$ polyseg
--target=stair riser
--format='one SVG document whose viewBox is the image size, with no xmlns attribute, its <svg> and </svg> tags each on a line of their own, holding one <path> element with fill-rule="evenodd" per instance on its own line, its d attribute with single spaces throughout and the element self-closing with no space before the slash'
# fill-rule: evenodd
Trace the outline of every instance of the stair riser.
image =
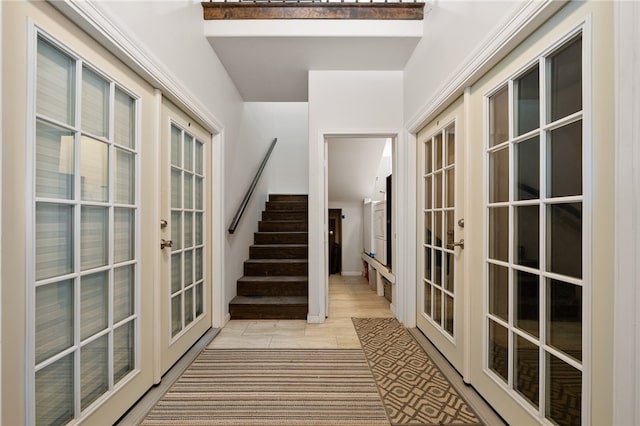
<svg viewBox="0 0 640 426">
<path fill-rule="evenodd" d="M 307 202 L 299 202 L 277 201 L 268 201 L 266 204 L 266 210 L 282 210 L 307 211 Z"/>
<path fill-rule="evenodd" d="M 308 256 L 308 250 L 306 246 L 302 247 L 288 247 L 252 246 L 250 249 L 250 259 L 306 259 Z"/>
<path fill-rule="evenodd" d="M 299 222 L 291 221 L 293 222 L 269 221 L 260 221 L 258 229 L 259 232 L 305 232 L 308 230 L 308 226 L 306 222 Z"/>
<path fill-rule="evenodd" d="M 245 262 L 244 267 L 244 275 L 251 276 L 276 276 L 299 275 L 308 275 L 308 263 L 297 263 L 293 264 L 285 263 L 249 263 Z"/>
<path fill-rule="evenodd" d="M 294 201 L 307 203 L 308 201 L 308 196 L 306 195 L 292 194 L 270 194 L 269 197 L 269 201 Z"/>
<path fill-rule="evenodd" d="M 292 283 L 288 282 L 282 283 L 264 282 L 260 283 L 252 282 L 237 282 L 237 294 L 240 296 L 282 296 L 286 297 L 293 296 L 308 296 L 308 282 L 300 282 Z"/>
<path fill-rule="evenodd" d="M 254 238 L 255 244 L 308 244 L 308 234 L 305 232 L 301 232 L 299 233 L 255 233 Z"/>
<path fill-rule="evenodd" d="M 307 319 L 308 306 L 304 305 L 273 305 L 269 306 L 253 305 L 237 305 L 229 304 L 231 319 Z"/>
<path fill-rule="evenodd" d="M 301 221 L 308 221 L 308 216 L 307 212 L 303 211 L 283 211 L 273 210 L 271 211 L 262 211 L 262 220 L 269 221 L 269 220 L 282 221 L 292 220 Z"/>
</svg>

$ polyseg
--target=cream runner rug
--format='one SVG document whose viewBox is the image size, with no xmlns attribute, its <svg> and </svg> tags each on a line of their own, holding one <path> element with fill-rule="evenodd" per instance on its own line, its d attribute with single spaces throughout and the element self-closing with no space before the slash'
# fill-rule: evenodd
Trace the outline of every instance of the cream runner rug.
<svg viewBox="0 0 640 426">
<path fill-rule="evenodd" d="M 366 426 L 389 425 L 377 388 L 362 351 L 358 349 L 340 350 L 314 350 L 298 349 L 288 350 L 266 349 L 241 350 L 229 349 L 205 349 L 149 413 L 142 425 L 293 425 L 297 426 L 312 425 L 357 425 Z"/>
</svg>

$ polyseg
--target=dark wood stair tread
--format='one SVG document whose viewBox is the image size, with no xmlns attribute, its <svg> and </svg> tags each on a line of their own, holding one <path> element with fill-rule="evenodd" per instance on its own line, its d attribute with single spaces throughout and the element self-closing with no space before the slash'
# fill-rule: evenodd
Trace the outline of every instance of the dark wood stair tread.
<svg viewBox="0 0 640 426">
<path fill-rule="evenodd" d="M 231 302 L 231 304 L 238 305 L 308 305 L 308 298 L 303 296 L 261 296 L 257 297 L 245 296 L 236 296 Z"/>
<path fill-rule="evenodd" d="M 300 282 L 308 282 L 308 276 L 292 276 L 244 276 L 237 280 L 243 282 L 253 282 L 257 283 L 264 282 L 289 282 L 293 283 Z"/>
</svg>

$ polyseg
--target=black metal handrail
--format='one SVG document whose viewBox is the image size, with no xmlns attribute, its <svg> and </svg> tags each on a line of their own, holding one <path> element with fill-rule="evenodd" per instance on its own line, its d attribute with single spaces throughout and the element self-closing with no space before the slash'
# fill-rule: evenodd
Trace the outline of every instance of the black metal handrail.
<svg viewBox="0 0 640 426">
<path fill-rule="evenodd" d="M 228 233 L 232 234 L 234 233 L 247 206 L 253 192 L 262 174 L 268 160 L 274 148 L 278 138 L 274 138 L 261 164 L 243 199 L 228 229 Z"/>
</svg>

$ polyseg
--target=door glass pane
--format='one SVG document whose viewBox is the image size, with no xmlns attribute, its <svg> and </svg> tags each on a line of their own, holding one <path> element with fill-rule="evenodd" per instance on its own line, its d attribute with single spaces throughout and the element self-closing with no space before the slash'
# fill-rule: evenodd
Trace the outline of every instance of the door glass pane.
<svg viewBox="0 0 640 426">
<path fill-rule="evenodd" d="M 540 194 L 540 189 L 539 136 L 523 141 L 514 145 L 515 151 L 515 172 L 516 186 L 515 191 L 517 200 L 526 200 L 539 198 Z"/>
<path fill-rule="evenodd" d="M 108 325 L 108 275 L 106 271 L 90 275 L 81 278 L 81 314 L 80 323 L 81 339 L 83 340 L 105 329 Z"/>
<path fill-rule="evenodd" d="M 432 178 L 433 177 L 429 176 L 425 178 L 425 208 L 430 210 L 433 206 L 432 193 Z"/>
<path fill-rule="evenodd" d="M 425 174 L 428 174 L 432 172 L 432 154 L 433 156 L 432 149 L 432 143 L 431 139 L 430 139 L 425 142 L 425 155 L 424 162 Z"/>
<path fill-rule="evenodd" d="M 135 368 L 135 331 L 134 324 L 136 323 L 132 320 L 115 329 L 113 333 L 113 340 L 114 378 L 114 384 L 115 384 Z"/>
<path fill-rule="evenodd" d="M 172 273 L 171 282 L 171 292 L 172 294 L 178 291 L 182 288 L 182 268 L 181 255 L 182 254 L 178 253 L 171 256 L 171 269 Z"/>
<path fill-rule="evenodd" d="M 194 316 L 193 315 L 193 288 L 191 288 L 185 291 L 185 327 L 190 324 L 193 320 Z"/>
<path fill-rule="evenodd" d="M 37 49 L 37 72 L 36 107 L 37 113 L 54 119 L 66 124 L 73 125 L 75 120 L 75 60 L 66 55 L 43 39 L 39 38 Z"/>
<path fill-rule="evenodd" d="M 114 202 L 120 204 L 135 204 L 135 156 L 129 152 L 118 149 L 116 149 L 116 158 L 114 182 L 115 189 Z"/>
<path fill-rule="evenodd" d="M 547 286 L 547 297 L 548 301 L 547 318 L 547 343 L 552 346 L 579 361 L 582 361 L 582 287 L 572 284 L 556 280 L 549 279 Z"/>
<path fill-rule="evenodd" d="M 582 395 L 582 373 L 578 370 L 551 354 L 546 354 L 547 377 L 546 398 L 547 404 L 546 415 L 557 424 L 562 425 L 581 425 Z"/>
<path fill-rule="evenodd" d="M 200 248 L 195 250 L 195 270 L 196 275 L 195 280 L 199 281 L 203 279 L 203 250 L 204 249 Z"/>
<path fill-rule="evenodd" d="M 116 144 L 133 149 L 135 148 L 135 100 L 121 90 L 116 88 L 115 92 L 114 113 L 114 140 Z"/>
<path fill-rule="evenodd" d="M 432 310 L 432 287 L 430 284 L 426 283 L 424 285 L 424 313 L 429 316 L 431 316 Z"/>
<path fill-rule="evenodd" d="M 189 171 L 193 171 L 193 166 L 194 158 L 193 160 L 194 148 L 193 146 L 194 142 L 193 137 L 185 133 L 184 138 L 184 169 Z"/>
<path fill-rule="evenodd" d="M 432 249 L 428 248 L 425 248 L 424 254 L 425 258 L 424 259 L 425 261 L 424 266 L 425 264 L 424 276 L 423 278 L 430 281 L 432 280 Z"/>
<path fill-rule="evenodd" d="M 203 285 L 204 284 L 200 283 L 196 285 L 195 295 L 196 299 L 195 305 L 196 303 L 196 311 L 195 313 L 196 317 L 197 317 L 203 313 L 203 306 L 204 298 L 203 289 Z"/>
<path fill-rule="evenodd" d="M 434 288 L 434 292 L 433 294 L 434 298 L 433 303 L 433 319 L 437 324 L 441 325 L 442 321 L 442 291 L 437 288 Z"/>
<path fill-rule="evenodd" d="M 489 154 L 489 202 L 492 203 L 509 201 L 509 152 L 508 148 L 504 148 Z"/>
<path fill-rule="evenodd" d="M 87 201 L 95 201 L 104 202 L 108 201 L 109 188 L 108 145 L 104 143 L 89 137 L 83 136 L 81 140 L 81 152 L 80 157 L 81 161 L 80 165 L 81 181 L 82 200 Z"/>
<path fill-rule="evenodd" d="M 193 281 L 193 253 L 192 249 L 184 252 L 184 286 L 190 285 Z"/>
<path fill-rule="evenodd" d="M 116 323 L 134 314 L 135 290 L 135 267 L 132 265 L 120 267 L 114 270 L 114 293 L 113 302 L 114 306 L 113 310 L 114 322 Z"/>
<path fill-rule="evenodd" d="M 438 173 L 434 174 L 434 208 L 443 208 L 443 172 Z"/>
<path fill-rule="evenodd" d="M 547 209 L 547 259 L 548 271 L 582 279 L 582 203 L 550 204 Z"/>
<path fill-rule="evenodd" d="M 426 212 L 424 213 L 425 219 L 425 223 L 424 221 L 425 227 L 425 244 L 432 244 L 432 234 L 433 230 L 432 229 L 433 227 L 431 222 L 432 214 L 431 212 Z"/>
<path fill-rule="evenodd" d="M 489 258 L 496 260 L 508 261 L 509 233 L 509 211 L 508 207 L 498 207 L 494 208 L 489 208 Z"/>
<path fill-rule="evenodd" d="M 489 264 L 489 313 L 490 313 L 499 317 L 508 322 L 509 291 L 508 270 L 507 268 L 493 264 Z"/>
<path fill-rule="evenodd" d="M 445 129 L 446 147 L 446 165 L 448 166 L 454 164 L 455 160 L 455 125 L 452 125 Z"/>
<path fill-rule="evenodd" d="M 83 410 L 104 393 L 108 390 L 108 335 L 104 335 L 92 342 L 81 348 L 81 407 Z"/>
<path fill-rule="evenodd" d="M 514 320 L 516 327 L 530 334 L 535 337 L 539 337 L 539 313 L 540 309 L 539 286 L 539 276 L 521 271 L 515 271 L 514 282 Z"/>
<path fill-rule="evenodd" d="M 514 389 L 517 391 L 535 407 L 539 407 L 539 347 L 518 335 L 514 335 Z"/>
<path fill-rule="evenodd" d="M 135 213 L 134 209 L 122 208 L 114 208 L 114 262 L 120 262 L 134 259 L 135 255 L 135 243 L 134 239 L 135 233 Z"/>
<path fill-rule="evenodd" d="M 73 354 L 69 354 L 35 373 L 35 400 L 36 425 L 49 425 L 53 424 L 60 425 L 67 423 L 74 418 L 74 358 Z"/>
<path fill-rule="evenodd" d="M 508 330 L 494 321 L 488 319 L 489 327 L 489 352 L 488 367 L 502 378 L 506 382 L 508 379 Z"/>
<path fill-rule="evenodd" d="M 203 199 L 204 195 L 203 190 L 203 179 L 199 177 L 195 177 L 195 209 L 200 210 L 204 209 L 203 208 Z"/>
<path fill-rule="evenodd" d="M 179 294 L 171 298 L 171 316 L 172 332 L 172 336 L 174 336 L 182 330 L 182 300 L 181 300 L 183 293 L 179 293 Z"/>
<path fill-rule="evenodd" d="M 438 247 L 443 247 L 443 211 L 435 211 L 434 214 L 434 226 L 435 234 L 434 245 Z"/>
<path fill-rule="evenodd" d="M 443 163 L 443 147 L 442 134 L 438 133 L 433 137 L 434 145 L 434 171 L 442 169 Z"/>
<path fill-rule="evenodd" d="M 509 136 L 508 95 L 508 88 L 506 86 L 489 98 L 489 147 L 497 145 L 507 140 Z"/>
<path fill-rule="evenodd" d="M 448 169 L 445 173 L 446 177 L 445 181 L 446 191 L 445 189 L 446 198 L 445 207 L 455 207 L 455 169 Z"/>
<path fill-rule="evenodd" d="M 436 249 L 434 252 L 434 262 L 433 279 L 433 283 L 438 286 L 442 286 L 442 264 L 443 258 L 441 250 Z"/>
<path fill-rule="evenodd" d="M 73 224 L 73 206 L 45 203 L 36 203 L 36 210 L 36 281 L 73 272 L 73 243 L 74 239 Z"/>
<path fill-rule="evenodd" d="M 182 240 L 181 236 L 182 232 L 182 213 L 179 211 L 172 211 L 171 214 L 172 221 L 171 224 L 171 237 L 173 244 L 171 250 L 173 251 L 178 250 L 182 248 Z"/>
<path fill-rule="evenodd" d="M 184 215 L 184 247 L 188 248 L 193 246 L 193 213 L 185 212 Z"/>
<path fill-rule="evenodd" d="M 547 161 L 548 163 L 548 191 L 549 197 L 557 197 L 578 195 L 582 195 L 582 121 L 578 121 L 573 123 L 551 131 L 549 136 Z"/>
<path fill-rule="evenodd" d="M 556 53 L 550 59 L 550 121 L 552 122 L 581 110 L 582 108 L 582 39 L 579 37 Z"/>
<path fill-rule="evenodd" d="M 540 113 L 539 74 L 539 67 L 536 66 L 514 82 L 515 95 L 516 135 L 522 135 L 539 127 L 540 123 Z"/>
<path fill-rule="evenodd" d="M 82 270 L 85 270 L 106 265 L 108 261 L 108 209 L 100 207 L 83 206 L 81 210 L 81 264 Z"/>
<path fill-rule="evenodd" d="M 93 72 L 85 67 L 83 67 L 82 76 L 82 130 L 99 137 L 108 137 L 109 94 L 109 83 Z"/>
<path fill-rule="evenodd" d="M 452 245 L 455 242 L 454 233 L 455 224 L 454 213 L 453 209 L 445 212 L 445 228 L 446 232 L 445 239 L 445 246 L 449 249 L 453 249 L 448 245 Z"/>
<path fill-rule="evenodd" d="M 41 197 L 67 199 L 73 198 L 74 168 L 74 137 L 72 132 L 38 121 L 36 132 L 36 196 Z"/>
<path fill-rule="evenodd" d="M 514 224 L 515 230 L 514 253 L 514 260 L 517 264 L 533 268 L 539 268 L 539 205 L 533 205 L 531 206 L 518 206 L 514 207 Z"/>
<path fill-rule="evenodd" d="M 195 216 L 195 229 L 196 245 L 202 245 L 204 240 L 203 241 L 204 236 L 203 229 L 203 213 L 196 213 Z"/>
<path fill-rule="evenodd" d="M 453 304 L 454 299 L 449 295 L 445 294 L 445 306 L 444 325 L 444 329 L 451 335 L 453 335 L 454 313 L 454 302 Z"/>
<path fill-rule="evenodd" d="M 204 170 L 203 166 L 204 160 L 204 145 L 201 141 L 196 141 L 196 143 L 195 148 L 196 146 L 195 159 L 196 163 L 195 168 L 196 173 L 200 174 L 200 175 L 204 174 Z"/>
<path fill-rule="evenodd" d="M 172 168 L 171 173 L 171 208 L 181 208 L 182 204 L 182 191 L 181 172 L 178 170 Z"/>
<path fill-rule="evenodd" d="M 445 289 L 451 292 L 454 292 L 454 255 L 445 251 L 444 256 L 446 263 L 445 262 L 444 281 L 444 285 Z"/>
<path fill-rule="evenodd" d="M 60 282 L 36 287 L 35 344 L 35 358 L 37 364 L 58 353 L 72 346 L 74 341 L 74 307 L 73 284 L 72 279 Z"/>
<path fill-rule="evenodd" d="M 182 167 L 182 133 L 180 129 L 172 125 L 171 128 L 171 163 L 173 166 Z"/>
<path fill-rule="evenodd" d="M 193 175 L 185 172 L 184 175 L 184 203 L 183 207 L 186 209 L 193 209 Z"/>
</svg>

